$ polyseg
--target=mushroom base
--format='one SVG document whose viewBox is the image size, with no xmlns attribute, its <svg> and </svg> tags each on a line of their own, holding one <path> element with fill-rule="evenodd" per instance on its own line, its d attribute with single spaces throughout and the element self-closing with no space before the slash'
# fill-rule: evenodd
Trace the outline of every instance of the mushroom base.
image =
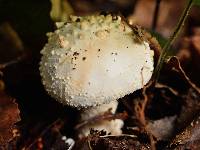
<svg viewBox="0 0 200 150">
<path fill-rule="evenodd" d="M 80 129 L 79 128 L 78 134 L 79 138 L 85 137 L 89 135 L 91 129 L 97 130 L 99 131 L 103 130 L 112 135 L 119 135 L 122 133 L 121 128 L 122 128 L 124 123 L 123 122 L 121 119 L 116 119 L 114 120 L 104 120 L 93 123 L 91 123 L 85 126 Z M 118 105 L 118 101 L 112 101 L 112 102 L 98 106 L 85 109 L 81 111 L 80 117 L 80 121 L 82 122 L 93 118 L 96 116 L 101 115 L 108 111 L 110 108 L 110 112 L 114 114 L 116 110 Z"/>
</svg>

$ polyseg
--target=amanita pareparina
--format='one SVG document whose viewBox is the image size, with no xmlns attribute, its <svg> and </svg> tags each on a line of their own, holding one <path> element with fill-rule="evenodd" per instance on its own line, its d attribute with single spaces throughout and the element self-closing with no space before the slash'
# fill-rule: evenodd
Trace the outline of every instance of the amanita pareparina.
<svg viewBox="0 0 200 150">
<path fill-rule="evenodd" d="M 40 64 L 40 71 L 42 79 L 42 82 L 47 92 L 60 103 L 81 109 L 81 121 L 83 121 L 105 112 L 110 108 L 112 108 L 112 113 L 115 113 L 118 103 L 116 100 L 143 87 L 151 78 L 153 70 L 153 56 L 154 52 L 150 48 L 149 44 L 145 41 L 138 42 L 137 36 L 130 26 L 119 16 L 107 15 L 96 15 L 92 16 L 86 16 L 82 17 L 72 16 L 70 22 L 60 23 L 57 24 L 58 28 L 54 33 L 48 33 L 48 42 L 41 51 L 42 56 Z M 121 128 L 123 125 L 123 121 L 117 118 L 116 120 L 99 122 L 80 129 L 80 136 L 88 136 L 90 128 L 102 130 L 102 129 L 115 135 L 121 134 Z"/>
</svg>

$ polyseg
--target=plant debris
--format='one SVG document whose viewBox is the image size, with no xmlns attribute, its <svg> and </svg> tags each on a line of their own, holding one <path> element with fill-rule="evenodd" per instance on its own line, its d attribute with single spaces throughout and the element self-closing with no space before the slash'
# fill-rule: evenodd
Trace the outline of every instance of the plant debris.
<svg viewBox="0 0 200 150">
<path fill-rule="evenodd" d="M 20 122 L 20 110 L 18 109 L 18 105 L 13 98 L 12 98 L 5 93 L 4 88 L 4 84 L 2 80 L 0 80 L 0 148 L 1 146 L 1 145 L 5 145 L 10 141 L 17 136 L 19 135 L 17 134 L 15 134 L 15 122 L 16 124 L 19 120 Z"/>
<path fill-rule="evenodd" d="M 75 150 L 89 150 L 93 149 L 97 150 L 106 149 L 110 150 L 114 149 L 121 150 L 127 150 L 131 149 L 136 150 L 150 150 L 150 145 L 142 143 L 139 142 L 137 137 L 133 135 L 134 136 L 128 135 L 112 136 L 108 135 L 103 131 L 97 131 L 91 130 L 91 134 L 86 138 L 82 139 L 83 140 L 78 141 L 77 145 L 75 145 Z"/>
</svg>

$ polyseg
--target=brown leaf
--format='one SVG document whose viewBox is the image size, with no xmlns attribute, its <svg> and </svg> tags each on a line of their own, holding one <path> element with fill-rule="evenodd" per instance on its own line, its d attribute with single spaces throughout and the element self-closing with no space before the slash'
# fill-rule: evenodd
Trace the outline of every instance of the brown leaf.
<svg viewBox="0 0 200 150">
<path fill-rule="evenodd" d="M 19 117 L 20 110 L 19 112 L 18 106 L 14 99 L 7 95 L 5 93 L 3 90 L 4 88 L 3 81 L 0 80 L 0 85 L 3 85 L 1 86 L 0 87 L 0 145 L 4 145 L 5 144 L 11 140 L 12 140 L 13 136 L 13 130 L 15 126 L 14 124 L 19 121 L 20 121 L 20 115 Z"/>
</svg>

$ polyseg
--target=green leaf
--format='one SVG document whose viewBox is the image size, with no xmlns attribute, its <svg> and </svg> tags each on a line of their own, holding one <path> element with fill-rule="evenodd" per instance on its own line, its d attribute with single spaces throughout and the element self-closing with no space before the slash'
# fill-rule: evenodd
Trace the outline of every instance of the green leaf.
<svg viewBox="0 0 200 150">
<path fill-rule="evenodd" d="M 194 3 L 194 5 L 196 5 L 200 6 L 200 0 L 195 0 Z"/>
</svg>

